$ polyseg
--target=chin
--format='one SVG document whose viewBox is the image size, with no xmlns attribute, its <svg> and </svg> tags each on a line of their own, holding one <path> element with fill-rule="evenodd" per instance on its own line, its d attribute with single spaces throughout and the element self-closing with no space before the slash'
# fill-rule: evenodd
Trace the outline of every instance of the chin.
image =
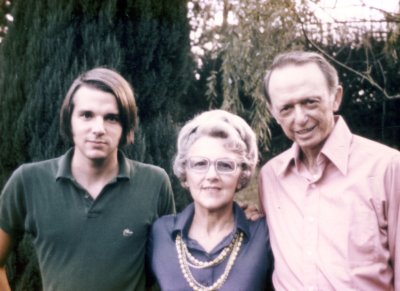
<svg viewBox="0 0 400 291">
<path fill-rule="evenodd" d="M 208 211 L 213 212 L 222 211 L 228 209 L 230 206 L 231 208 L 232 203 L 228 203 L 222 202 L 220 203 L 216 203 L 205 205 L 204 206 Z"/>
<path fill-rule="evenodd" d="M 94 160 L 103 160 L 107 158 L 107 154 L 103 152 L 99 152 L 95 151 L 97 152 L 90 152 L 86 154 L 88 155 L 86 155 L 89 159 Z"/>
</svg>

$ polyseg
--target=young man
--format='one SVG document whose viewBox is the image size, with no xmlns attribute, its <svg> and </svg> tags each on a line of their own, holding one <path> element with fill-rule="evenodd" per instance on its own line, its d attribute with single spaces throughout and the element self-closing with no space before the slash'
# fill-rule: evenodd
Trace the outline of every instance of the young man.
<svg viewBox="0 0 400 291">
<path fill-rule="evenodd" d="M 277 56 L 264 80 L 267 103 L 272 114 L 288 138 L 294 142 L 291 148 L 268 162 L 262 169 L 260 175 L 260 196 L 269 227 L 275 262 L 273 280 L 276 290 L 400 290 L 400 249 L 395 244 L 400 241 L 400 152 L 351 133 L 342 117 L 335 114 L 341 103 L 343 89 L 339 86 L 337 72 L 321 55 L 309 52 L 290 52 Z"/>
<path fill-rule="evenodd" d="M 7 257 L 17 236 L 25 232 L 31 235 L 38 258 L 44 290 L 144 290 L 145 282 L 144 261 L 147 238 L 149 227 L 157 217 L 175 212 L 173 196 L 169 179 L 165 171 L 157 167 L 130 160 L 119 150 L 120 146 L 133 142 L 135 128 L 137 124 L 137 110 L 133 92 L 127 81 L 114 71 L 103 68 L 96 68 L 81 75 L 74 81 L 64 100 L 60 113 L 61 133 L 73 142 L 74 147 L 61 157 L 54 159 L 20 166 L 13 174 L 3 189 L 0 201 L 0 290 L 10 290 L 4 267 Z"/>
</svg>

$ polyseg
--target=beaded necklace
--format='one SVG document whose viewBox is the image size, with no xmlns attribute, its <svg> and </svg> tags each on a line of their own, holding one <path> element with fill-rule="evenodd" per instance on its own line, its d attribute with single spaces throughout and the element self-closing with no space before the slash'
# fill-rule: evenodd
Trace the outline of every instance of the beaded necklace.
<svg viewBox="0 0 400 291">
<path fill-rule="evenodd" d="M 214 259 L 210 261 L 206 262 L 200 261 L 195 258 L 189 251 L 186 245 L 180 235 L 177 235 L 175 243 L 178 255 L 178 258 L 181 270 L 186 280 L 191 288 L 196 291 L 210 291 L 219 290 L 226 280 L 233 266 L 240 249 L 242 243 L 243 237 L 243 233 L 238 231 L 235 235 L 230 244 L 222 250 L 220 254 Z M 207 287 L 199 283 L 194 277 L 191 272 L 189 267 L 200 269 L 211 267 L 219 264 L 230 254 L 227 264 L 223 273 L 213 285 Z"/>
</svg>

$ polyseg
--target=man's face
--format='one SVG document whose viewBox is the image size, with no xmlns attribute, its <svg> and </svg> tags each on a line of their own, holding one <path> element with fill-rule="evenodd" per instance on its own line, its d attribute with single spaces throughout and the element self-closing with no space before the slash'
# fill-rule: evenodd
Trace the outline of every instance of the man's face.
<svg viewBox="0 0 400 291">
<path fill-rule="evenodd" d="M 320 68 L 314 62 L 302 65 L 290 65 L 274 70 L 271 75 L 269 85 L 269 94 L 271 98 L 271 112 L 284 131 L 287 137 L 297 143 L 305 154 L 310 153 L 318 153 L 322 147 L 324 142 L 334 127 L 334 112 L 338 110 L 340 105 L 342 94 L 342 89 L 339 85 L 335 93 L 331 94 L 328 89 L 327 82 Z"/>
<path fill-rule="evenodd" d="M 81 86 L 76 92 L 73 98 L 74 106 L 71 118 L 72 135 L 75 147 L 75 157 L 85 160 L 89 160 L 93 161 L 100 160 L 105 160 L 111 158 L 116 158 L 118 147 L 122 133 L 122 128 L 119 117 L 119 112 L 117 102 L 115 98 L 112 94 L 90 87 Z"/>
</svg>

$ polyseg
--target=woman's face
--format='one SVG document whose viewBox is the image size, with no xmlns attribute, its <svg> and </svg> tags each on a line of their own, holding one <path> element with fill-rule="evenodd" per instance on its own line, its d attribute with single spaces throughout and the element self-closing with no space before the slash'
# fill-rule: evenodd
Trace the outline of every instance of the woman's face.
<svg viewBox="0 0 400 291">
<path fill-rule="evenodd" d="M 233 199 L 237 188 L 241 170 L 238 154 L 224 147 L 225 139 L 214 137 L 204 136 L 195 141 L 189 150 L 186 172 L 187 179 L 186 184 L 189 189 L 195 205 L 196 209 L 202 209 L 210 212 L 219 211 L 232 207 Z"/>
</svg>

